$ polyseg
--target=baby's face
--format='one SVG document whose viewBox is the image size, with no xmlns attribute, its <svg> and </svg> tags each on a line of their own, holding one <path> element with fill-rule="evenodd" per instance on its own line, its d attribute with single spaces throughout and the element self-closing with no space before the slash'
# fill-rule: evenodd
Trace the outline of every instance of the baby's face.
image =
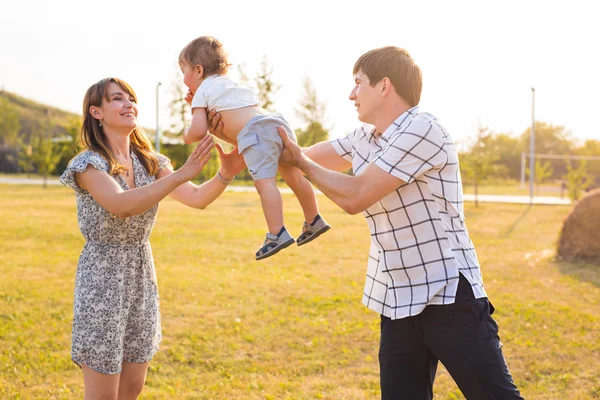
<svg viewBox="0 0 600 400">
<path fill-rule="evenodd" d="M 195 92 L 199 86 L 202 81 L 201 74 L 198 73 L 198 69 L 194 67 L 183 61 L 180 64 L 181 70 L 184 76 L 183 80 L 185 85 L 193 92 Z"/>
</svg>

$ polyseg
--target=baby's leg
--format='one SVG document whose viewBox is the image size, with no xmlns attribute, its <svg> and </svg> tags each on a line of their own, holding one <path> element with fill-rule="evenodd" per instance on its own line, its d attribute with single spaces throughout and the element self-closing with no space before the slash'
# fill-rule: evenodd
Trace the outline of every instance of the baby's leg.
<svg viewBox="0 0 600 400">
<path fill-rule="evenodd" d="M 302 171 L 295 167 L 287 165 L 279 164 L 279 172 L 286 183 L 292 190 L 298 199 L 303 211 L 305 219 L 308 223 L 312 222 L 319 213 L 316 197 L 312 184 L 308 180 L 304 178 Z"/>
<path fill-rule="evenodd" d="M 282 198 L 276 184 L 276 177 L 271 178 L 266 178 L 254 181 L 255 186 L 260 196 L 261 203 L 269 231 L 272 235 L 278 235 L 284 224 L 283 215 L 283 209 Z"/>
</svg>

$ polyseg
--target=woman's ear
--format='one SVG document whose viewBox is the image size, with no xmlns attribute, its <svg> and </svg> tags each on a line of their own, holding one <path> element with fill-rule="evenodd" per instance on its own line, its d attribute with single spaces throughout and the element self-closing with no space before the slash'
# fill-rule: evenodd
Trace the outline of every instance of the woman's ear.
<svg viewBox="0 0 600 400">
<path fill-rule="evenodd" d="M 101 110 L 97 107 L 95 106 L 91 106 L 89 110 L 90 115 L 94 118 L 100 120 L 102 119 L 102 114 Z"/>
</svg>

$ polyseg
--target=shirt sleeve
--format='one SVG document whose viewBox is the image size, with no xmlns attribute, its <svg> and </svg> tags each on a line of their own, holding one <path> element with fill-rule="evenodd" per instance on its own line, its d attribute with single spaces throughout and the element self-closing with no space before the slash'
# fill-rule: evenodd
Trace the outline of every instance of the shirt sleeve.
<svg viewBox="0 0 600 400">
<path fill-rule="evenodd" d="M 352 151 L 353 145 L 352 145 L 356 132 L 361 130 L 361 127 L 342 138 L 335 139 L 330 141 L 334 148 L 337 153 L 348 162 L 352 162 Z"/>
<path fill-rule="evenodd" d="M 441 168 L 447 163 L 447 153 L 444 147 L 444 140 L 435 124 L 425 121 L 413 120 L 401 131 L 392 135 L 383 152 L 373 160 L 378 167 L 398 178 L 408 183 L 412 183 L 417 178 L 428 171 Z"/>
<path fill-rule="evenodd" d="M 207 108 L 208 106 L 205 96 L 206 87 L 204 87 L 201 85 L 196 92 L 192 100 L 191 107 L 192 109 L 197 108 Z"/>
<path fill-rule="evenodd" d="M 81 173 L 86 171 L 89 164 L 100 171 L 108 172 L 108 163 L 97 153 L 90 151 L 86 151 L 79 154 L 70 161 L 66 169 L 60 177 L 60 181 L 62 184 L 71 188 L 76 192 L 81 192 L 83 191 L 76 182 L 75 175 L 77 172 Z"/>
<path fill-rule="evenodd" d="M 158 161 L 158 168 L 159 172 L 172 166 L 171 160 L 167 157 L 159 153 L 155 153 L 155 155 Z"/>
</svg>

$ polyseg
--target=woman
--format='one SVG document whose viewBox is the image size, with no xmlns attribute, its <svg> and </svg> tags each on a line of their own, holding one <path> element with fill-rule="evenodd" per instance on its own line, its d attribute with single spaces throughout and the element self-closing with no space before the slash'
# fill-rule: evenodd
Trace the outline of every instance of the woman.
<svg viewBox="0 0 600 400">
<path fill-rule="evenodd" d="M 159 201 L 168 195 L 186 205 L 201 209 L 213 202 L 244 167 L 243 159 L 235 151 L 228 154 L 217 144 L 217 148 L 221 161 L 221 168 L 215 177 L 199 186 L 187 182 L 198 174 L 207 163 L 213 144 L 209 136 L 201 141 L 183 166 L 176 171 L 172 170 L 168 158 L 155 152 L 137 123 L 137 98 L 132 88 L 124 81 L 114 78 L 107 78 L 91 86 L 84 97 L 81 141 L 85 150 L 72 160 L 61 177 L 61 182 L 74 189 L 76 194 L 79 226 L 86 242 L 79 260 L 76 276 L 71 358 L 84 370 L 85 399 L 136 399 L 142 390 L 149 362 L 158 349 L 161 334 L 158 293 L 151 249 L 148 241 L 155 219 Z"/>
</svg>

